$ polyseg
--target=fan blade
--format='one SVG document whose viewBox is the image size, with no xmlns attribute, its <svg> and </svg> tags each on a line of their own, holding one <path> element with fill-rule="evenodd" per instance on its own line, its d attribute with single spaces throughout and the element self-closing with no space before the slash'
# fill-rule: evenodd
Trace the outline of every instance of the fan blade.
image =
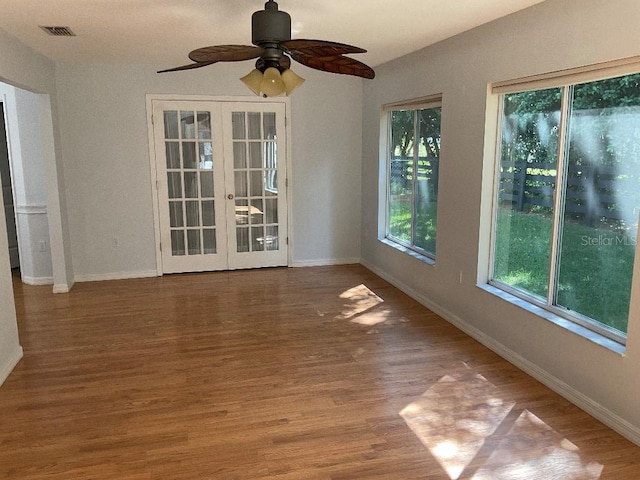
<svg viewBox="0 0 640 480">
<path fill-rule="evenodd" d="M 292 52 L 292 58 L 298 62 L 308 67 L 319 70 L 334 73 L 350 75 L 356 76 L 368 79 L 372 79 L 376 76 L 373 69 L 365 64 L 354 59 L 340 55 L 328 57 L 316 57 L 296 54 Z"/>
<path fill-rule="evenodd" d="M 204 67 L 215 63 L 217 63 L 213 61 L 208 61 L 210 62 L 198 62 L 182 66 L 169 69 L 162 70 L 157 72 L 158 73 L 162 73 L 169 72 L 186 70 Z"/>
<path fill-rule="evenodd" d="M 189 58 L 195 62 L 231 62 L 248 60 L 259 57 L 264 49 L 255 46 L 237 45 L 220 45 L 218 46 L 213 46 L 197 49 L 189 53 Z"/>
<path fill-rule="evenodd" d="M 356 53 L 366 53 L 365 49 L 345 44 L 334 42 L 319 40 L 296 39 L 279 42 L 282 47 L 292 53 L 297 53 L 303 55 L 317 57 L 331 57 L 345 54 Z"/>
</svg>

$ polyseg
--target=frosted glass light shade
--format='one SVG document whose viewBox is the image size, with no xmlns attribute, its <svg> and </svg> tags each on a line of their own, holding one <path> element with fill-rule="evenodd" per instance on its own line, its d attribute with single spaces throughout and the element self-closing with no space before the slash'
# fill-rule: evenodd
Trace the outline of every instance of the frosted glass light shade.
<svg viewBox="0 0 640 480">
<path fill-rule="evenodd" d="M 259 96 L 261 89 L 261 84 L 263 80 L 263 74 L 259 70 L 255 69 L 248 74 L 240 79 L 253 93 Z"/>
<path fill-rule="evenodd" d="M 260 86 L 260 90 L 265 96 L 270 97 L 282 95 L 285 91 L 285 84 L 282 79 L 280 73 L 276 67 L 270 67 L 265 70 Z"/>
<path fill-rule="evenodd" d="M 286 69 L 281 75 L 282 80 L 285 85 L 285 92 L 287 96 L 300 85 L 305 82 L 305 79 L 299 76 L 294 72 L 290 69 Z"/>
</svg>

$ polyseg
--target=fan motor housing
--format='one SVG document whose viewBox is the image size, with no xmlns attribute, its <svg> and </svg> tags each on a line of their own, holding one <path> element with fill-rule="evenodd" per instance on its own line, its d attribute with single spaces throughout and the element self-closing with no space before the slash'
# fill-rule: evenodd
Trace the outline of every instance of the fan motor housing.
<svg viewBox="0 0 640 480">
<path fill-rule="evenodd" d="M 291 16 L 286 12 L 278 10 L 278 4 L 274 1 L 270 0 L 265 5 L 264 10 L 254 12 L 252 16 L 252 43 L 255 45 L 261 45 L 267 43 L 275 43 L 291 39 Z"/>
</svg>

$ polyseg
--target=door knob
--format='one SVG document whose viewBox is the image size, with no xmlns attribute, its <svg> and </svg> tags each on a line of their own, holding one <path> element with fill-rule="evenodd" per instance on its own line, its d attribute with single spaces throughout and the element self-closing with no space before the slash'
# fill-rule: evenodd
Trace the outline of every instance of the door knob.
<svg viewBox="0 0 640 480">
<path fill-rule="evenodd" d="M 232 194 L 230 194 L 226 197 L 230 200 L 233 200 L 234 199 L 234 195 Z"/>
</svg>

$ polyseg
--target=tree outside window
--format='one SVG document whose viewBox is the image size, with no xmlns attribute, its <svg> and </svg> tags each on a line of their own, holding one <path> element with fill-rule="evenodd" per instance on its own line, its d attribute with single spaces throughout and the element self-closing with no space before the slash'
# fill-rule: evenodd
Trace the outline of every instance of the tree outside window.
<svg viewBox="0 0 640 480">
<path fill-rule="evenodd" d="M 546 308 L 623 344 L 626 336 L 640 201 L 640 73 L 593 82 L 563 85 L 555 88 L 506 94 L 502 96 L 502 120 L 492 283 L 519 294 Z"/>
<path fill-rule="evenodd" d="M 441 107 L 439 103 L 433 103 L 420 108 L 405 109 L 399 108 L 388 112 L 389 126 L 387 239 L 414 250 L 434 259 L 436 250 L 437 201 L 438 193 L 438 177 L 440 154 L 440 129 Z"/>
</svg>

